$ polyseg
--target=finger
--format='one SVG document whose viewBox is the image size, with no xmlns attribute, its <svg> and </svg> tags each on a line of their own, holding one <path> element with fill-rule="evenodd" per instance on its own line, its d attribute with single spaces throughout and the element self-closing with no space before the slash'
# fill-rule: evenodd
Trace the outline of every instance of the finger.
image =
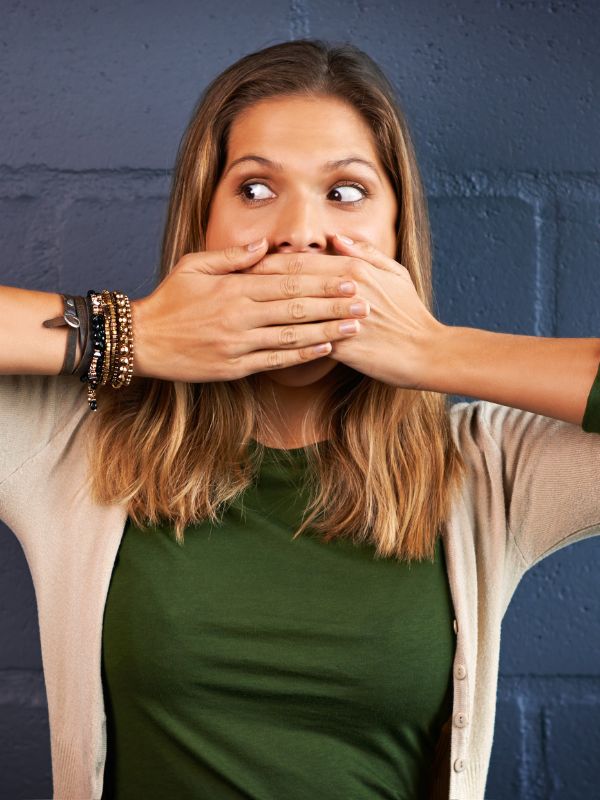
<svg viewBox="0 0 600 800">
<path fill-rule="evenodd" d="M 361 240 L 355 241 L 351 244 L 339 238 L 337 233 L 332 239 L 337 249 L 350 256 L 358 257 L 381 269 L 397 274 L 402 274 L 408 271 L 406 267 L 388 256 L 378 249 L 370 242 Z"/>
<path fill-rule="evenodd" d="M 269 301 L 289 298 L 306 297 L 325 297 L 348 296 L 355 294 L 357 288 L 355 282 L 348 276 L 335 277 L 328 274 L 321 275 L 309 274 L 304 275 L 278 274 L 271 275 L 255 275 L 239 277 L 243 282 L 238 288 L 246 296 L 255 301 Z M 341 289 L 344 284 L 349 284 L 350 288 Z M 238 276 L 232 276 L 235 280 Z"/>
<path fill-rule="evenodd" d="M 258 328 L 248 332 L 247 342 L 252 348 L 251 352 L 272 349 L 306 348 L 327 341 L 332 342 L 349 338 L 357 334 L 361 329 L 360 319 L 345 319 L 307 324 Z"/>
<path fill-rule="evenodd" d="M 329 275 L 333 277 L 341 277 L 348 274 L 349 265 L 347 259 L 342 258 L 338 255 L 311 254 L 301 253 L 271 253 L 264 256 L 259 262 L 244 269 L 239 273 L 264 275 L 271 274 L 279 274 L 294 275 L 316 273 Z"/>
<path fill-rule="evenodd" d="M 241 272 L 243 268 L 253 265 L 264 253 L 268 242 L 264 236 L 262 240 L 246 245 L 232 245 L 220 250 L 191 252 L 183 256 L 181 261 L 184 265 L 183 271 L 191 270 L 208 274 L 224 274 L 236 272 Z"/>
<path fill-rule="evenodd" d="M 348 318 L 367 317 L 370 313 L 370 303 L 364 297 L 354 296 L 347 298 L 298 298 L 251 303 L 244 317 L 244 325 L 253 329 L 273 325 L 285 325 L 310 322 L 318 320 L 337 320 Z M 356 313 L 352 308 L 353 304 L 357 304 Z"/>
<path fill-rule="evenodd" d="M 321 342 L 317 345 L 289 350 L 281 349 L 256 351 L 239 359 L 240 377 L 259 372 L 273 370 L 308 362 L 325 356 L 333 350 L 330 342 Z M 325 353 L 321 350 L 325 344 Z"/>
</svg>

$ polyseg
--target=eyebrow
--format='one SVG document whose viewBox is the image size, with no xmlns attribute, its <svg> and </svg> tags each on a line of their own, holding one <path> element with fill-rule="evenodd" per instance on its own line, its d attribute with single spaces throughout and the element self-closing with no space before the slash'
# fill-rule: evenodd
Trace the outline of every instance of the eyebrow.
<svg viewBox="0 0 600 800">
<path fill-rule="evenodd" d="M 356 156 L 349 156 L 338 160 L 331 160 L 324 163 L 321 167 L 326 171 L 332 171 L 348 165 L 354 163 L 362 164 L 373 171 L 381 184 L 381 178 L 376 166 L 372 161 Z M 279 162 L 274 161 L 259 155 L 251 154 L 235 159 L 229 166 L 222 177 L 224 177 L 238 164 L 245 161 L 253 161 L 280 172 L 284 169 L 283 165 Z"/>
</svg>

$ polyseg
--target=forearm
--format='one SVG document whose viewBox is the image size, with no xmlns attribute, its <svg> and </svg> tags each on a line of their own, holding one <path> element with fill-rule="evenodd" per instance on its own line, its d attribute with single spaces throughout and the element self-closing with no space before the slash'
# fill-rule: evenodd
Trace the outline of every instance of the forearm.
<svg viewBox="0 0 600 800">
<path fill-rule="evenodd" d="M 477 328 L 444 325 L 429 348 L 427 373 L 422 388 L 448 394 L 462 395 L 498 403 L 581 425 L 588 397 L 600 364 L 600 338 L 553 338 L 499 333 Z"/>
<path fill-rule="evenodd" d="M 67 327 L 46 328 L 42 324 L 43 320 L 62 315 L 64 311 L 64 303 L 60 294 L 5 286 L 0 286 L 0 374 L 27 374 L 58 375 L 62 367 L 67 344 Z M 77 344 L 77 360 L 82 355 Z"/>
</svg>

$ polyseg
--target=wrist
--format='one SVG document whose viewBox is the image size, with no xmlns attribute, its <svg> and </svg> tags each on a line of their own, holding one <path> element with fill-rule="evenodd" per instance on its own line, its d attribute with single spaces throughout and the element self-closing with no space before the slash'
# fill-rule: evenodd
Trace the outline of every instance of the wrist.
<svg viewBox="0 0 600 800">
<path fill-rule="evenodd" d="M 456 327 L 442 323 L 435 319 L 428 336 L 422 342 L 418 358 L 421 373 L 418 388 L 424 391 L 433 391 L 443 393 L 452 393 L 449 379 L 453 371 L 452 363 L 454 359 L 453 353 L 456 346 Z"/>
<path fill-rule="evenodd" d="M 500 333 L 475 327 L 446 325 L 438 337 L 435 356 L 432 360 L 433 366 L 430 377 L 431 390 L 446 394 L 462 395 L 479 399 L 493 399 L 498 402 L 505 402 L 499 398 L 512 381 L 515 374 L 522 380 L 526 380 L 527 368 L 519 367 L 513 361 L 512 348 L 520 342 L 535 342 L 537 338 Z M 506 363 L 510 365 L 509 372 L 503 371 Z"/>
<path fill-rule="evenodd" d="M 130 304 L 134 342 L 134 354 L 133 377 L 152 377 L 150 370 L 151 359 L 148 352 L 147 339 L 145 332 L 147 330 L 146 321 L 146 307 L 144 304 L 144 298 L 134 300 L 130 300 Z"/>
</svg>

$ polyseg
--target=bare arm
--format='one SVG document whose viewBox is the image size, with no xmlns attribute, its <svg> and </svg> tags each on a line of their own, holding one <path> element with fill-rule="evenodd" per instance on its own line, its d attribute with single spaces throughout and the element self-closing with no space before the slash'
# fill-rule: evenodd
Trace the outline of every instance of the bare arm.
<svg viewBox="0 0 600 800">
<path fill-rule="evenodd" d="M 581 426 L 592 385 L 595 380 L 600 360 L 600 338 L 557 338 L 507 334 L 482 329 L 444 325 L 429 355 L 428 366 L 430 373 L 423 387 L 434 391 L 465 395 L 528 411 Z"/>
<path fill-rule="evenodd" d="M 66 351 L 68 327 L 45 328 L 42 324 L 44 320 L 62 315 L 64 310 L 63 300 L 60 294 L 4 286 L 0 286 L 0 374 L 25 374 L 58 375 L 61 370 Z M 77 343 L 76 364 L 81 356 L 81 350 Z"/>
</svg>

